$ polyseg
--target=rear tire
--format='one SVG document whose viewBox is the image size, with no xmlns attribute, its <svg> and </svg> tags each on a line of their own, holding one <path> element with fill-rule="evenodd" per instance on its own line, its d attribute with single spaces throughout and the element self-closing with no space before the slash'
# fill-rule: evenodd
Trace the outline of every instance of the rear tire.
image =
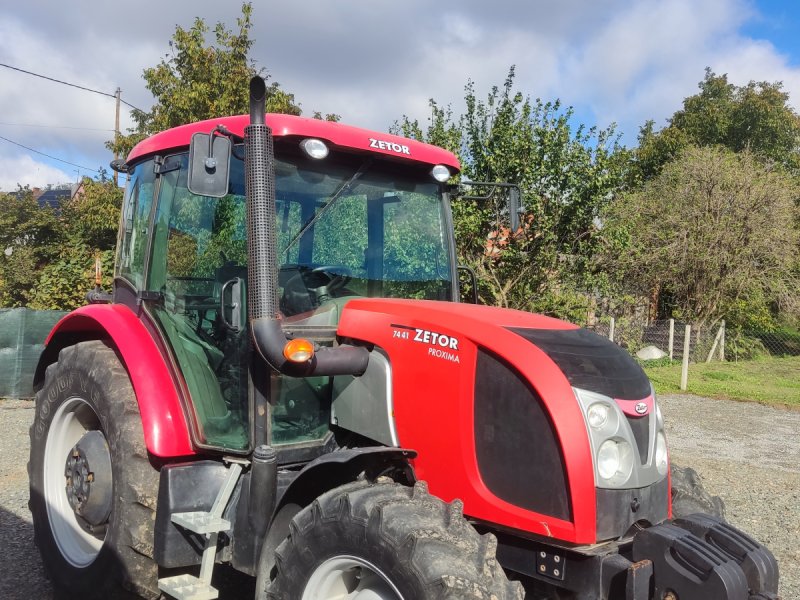
<svg viewBox="0 0 800 600">
<path fill-rule="evenodd" d="M 419 482 L 412 488 L 389 482 L 369 483 L 360 480 L 326 492 L 298 514 L 291 523 L 289 537 L 276 549 L 275 566 L 268 577 L 260 576 L 259 581 L 272 581 L 266 589 L 257 589 L 259 599 L 286 600 L 319 600 L 329 598 L 369 597 L 384 600 L 421 600 L 475 598 L 501 600 L 523 599 L 523 590 L 518 582 L 509 582 L 495 557 L 496 539 L 492 534 L 481 535 L 463 518 L 460 500 L 447 504 L 429 494 L 425 482 Z"/>
<path fill-rule="evenodd" d="M 57 594 L 66 598 L 124 598 L 135 594 L 151 598 L 158 598 L 157 567 L 153 559 L 153 531 L 158 485 L 158 473 L 150 464 L 136 398 L 129 377 L 113 349 L 101 341 L 87 341 L 62 349 L 56 363 L 48 367 L 43 388 L 37 393 L 35 419 L 30 431 L 31 448 L 29 465 L 30 493 L 29 507 L 33 516 L 34 538 Z M 92 477 L 86 479 L 89 485 L 86 503 L 106 493 L 106 518 L 95 516 L 93 526 L 74 511 L 75 495 L 69 497 L 64 466 L 87 435 L 93 438 L 94 444 L 86 459 Z M 80 512 L 85 515 L 87 511 L 84 504 Z"/>
</svg>

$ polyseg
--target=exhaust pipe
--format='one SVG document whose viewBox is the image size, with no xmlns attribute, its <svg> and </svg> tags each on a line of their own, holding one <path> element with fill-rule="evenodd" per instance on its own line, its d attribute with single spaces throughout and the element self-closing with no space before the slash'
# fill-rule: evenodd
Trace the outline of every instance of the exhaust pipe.
<svg viewBox="0 0 800 600">
<path fill-rule="evenodd" d="M 248 262 L 248 310 L 254 344 L 259 353 L 273 368 L 282 373 L 297 377 L 317 375 L 362 375 L 366 369 L 370 354 L 366 348 L 346 345 L 331 348 L 325 347 L 318 349 L 307 363 L 295 363 L 286 359 L 283 350 L 288 340 L 279 320 L 277 275 L 278 271 L 275 206 L 274 146 L 271 128 L 265 122 L 266 84 L 259 75 L 250 80 L 250 123 L 245 129 L 245 177 L 247 204 Z"/>
</svg>

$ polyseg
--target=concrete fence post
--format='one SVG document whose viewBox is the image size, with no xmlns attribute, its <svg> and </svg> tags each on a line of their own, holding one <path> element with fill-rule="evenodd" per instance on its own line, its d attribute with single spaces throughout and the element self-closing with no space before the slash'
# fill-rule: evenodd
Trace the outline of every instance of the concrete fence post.
<svg viewBox="0 0 800 600">
<path fill-rule="evenodd" d="M 684 343 L 682 361 L 681 382 L 680 387 L 681 391 L 686 391 L 688 383 L 688 374 L 689 358 L 691 342 L 691 325 L 687 324 L 685 327 Z"/>
<path fill-rule="evenodd" d="M 669 321 L 669 328 L 668 351 L 669 359 L 673 361 L 674 347 L 674 341 L 675 323 L 674 319 L 670 318 Z"/>
<path fill-rule="evenodd" d="M 613 342 L 614 341 L 615 333 L 615 318 L 611 316 L 610 320 L 609 339 L 609 340 Z"/>
</svg>

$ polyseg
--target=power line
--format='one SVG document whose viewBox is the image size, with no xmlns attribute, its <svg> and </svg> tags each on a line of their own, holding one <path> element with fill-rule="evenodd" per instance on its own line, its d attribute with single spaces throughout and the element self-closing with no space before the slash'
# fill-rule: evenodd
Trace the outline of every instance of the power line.
<svg viewBox="0 0 800 600">
<path fill-rule="evenodd" d="M 57 79 L 6 64 L 0 62 L 0 66 L 37 77 L 54 82 L 102 95 L 116 99 L 116 95 L 109 93 L 97 90 L 76 84 Z M 141 112 L 145 112 L 131 104 L 120 98 L 120 101 L 130 107 Z"/>
<path fill-rule="evenodd" d="M 84 131 L 114 132 L 116 130 L 112 129 L 90 128 L 86 127 L 64 126 L 60 126 L 41 124 L 32 124 L 18 123 L 0 122 L 0 125 L 6 126 L 21 127 L 46 128 L 49 129 L 64 129 Z"/>
<path fill-rule="evenodd" d="M 100 174 L 100 171 L 82 166 L 62 159 L 45 153 L 4 137 L 0 135 L 0 139 L 30 151 L 41 155 L 46 157 L 72 166 L 77 167 L 83 170 L 89 171 Z"/>
</svg>

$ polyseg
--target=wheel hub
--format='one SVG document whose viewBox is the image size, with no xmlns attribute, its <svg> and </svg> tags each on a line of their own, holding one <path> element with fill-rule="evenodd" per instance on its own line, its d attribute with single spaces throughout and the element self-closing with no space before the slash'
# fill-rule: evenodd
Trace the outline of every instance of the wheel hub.
<svg viewBox="0 0 800 600">
<path fill-rule="evenodd" d="M 102 525 L 109 519 L 112 503 L 112 477 L 110 452 L 105 437 L 101 431 L 92 430 L 85 433 L 70 451 L 65 464 L 66 493 L 69 504 L 76 515 L 92 526 Z"/>
</svg>

